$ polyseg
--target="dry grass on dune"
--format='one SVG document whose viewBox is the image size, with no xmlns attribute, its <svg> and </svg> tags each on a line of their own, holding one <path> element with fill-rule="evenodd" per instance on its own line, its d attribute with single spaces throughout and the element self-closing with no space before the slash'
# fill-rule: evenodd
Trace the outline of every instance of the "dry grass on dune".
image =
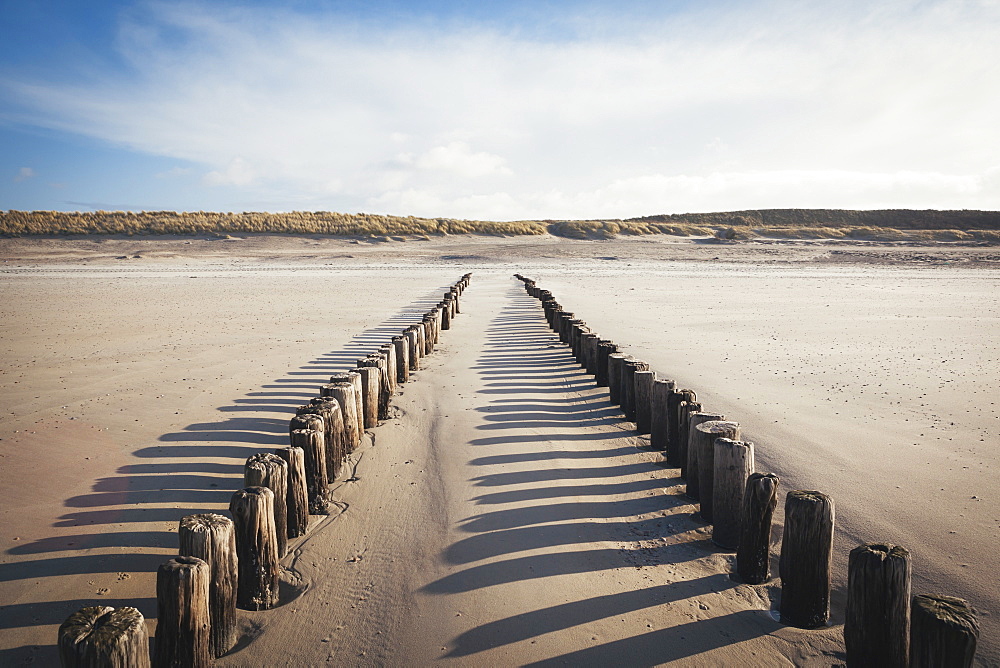
<svg viewBox="0 0 1000 668">
<path fill-rule="evenodd" d="M 448 234 L 482 234 L 509 235 L 542 234 L 546 232 L 546 225 L 535 222 L 506 222 L 472 221 L 443 218 L 428 218 L 324 212 L 263 213 L 175 212 L 169 211 L 147 212 L 99 211 L 93 212 L 9 211 L 0 213 L 0 235 L 74 235 L 81 234 L 172 235 L 255 233 L 290 234 L 320 234 L 340 236 L 370 236 Z"/>
<path fill-rule="evenodd" d="M 994 243 L 1000 242 L 1000 230 L 920 229 L 900 229 L 889 227 L 860 226 L 856 227 L 816 227 L 800 226 L 778 227 L 739 227 L 735 226 L 714 230 L 715 238 L 723 240 L 784 239 L 795 240 L 818 239 L 891 242 L 949 242 Z"/>
<path fill-rule="evenodd" d="M 825 239 L 866 241 L 1000 243 L 1000 212 L 978 211 L 866 211 L 786 209 L 654 216 L 626 220 L 490 221 L 321 212 L 264 213 L 178 212 L 167 211 L 151 212 L 99 211 L 94 212 L 0 211 L 0 235 L 13 236 L 42 235 L 183 235 L 272 234 L 376 237 L 472 234 L 505 236 L 549 234 L 570 239 L 610 239 L 622 235 L 670 235 L 684 237 L 710 237 L 730 241 L 762 239 Z"/>
</svg>

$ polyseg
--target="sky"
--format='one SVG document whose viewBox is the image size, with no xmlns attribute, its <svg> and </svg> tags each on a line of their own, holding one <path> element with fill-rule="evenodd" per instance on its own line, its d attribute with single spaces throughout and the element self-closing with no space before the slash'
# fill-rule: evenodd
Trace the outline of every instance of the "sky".
<svg viewBox="0 0 1000 668">
<path fill-rule="evenodd" d="M 744 0 L 576 1 L 350 0 L 265 2 L 116 0 L 0 0 L 0 210 L 336 211 L 496 220 L 636 217 L 655 214 L 771 208 L 1000 209 L 1000 0 Z"/>
</svg>

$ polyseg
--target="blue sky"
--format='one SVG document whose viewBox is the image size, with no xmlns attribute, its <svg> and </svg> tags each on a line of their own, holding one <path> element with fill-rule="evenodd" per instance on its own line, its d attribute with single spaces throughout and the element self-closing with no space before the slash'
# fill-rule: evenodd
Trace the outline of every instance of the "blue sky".
<svg viewBox="0 0 1000 668">
<path fill-rule="evenodd" d="M 995 0 L 660 2 L 207 2 L 0 0 L 0 209 L 325 210 L 490 219 L 627 217 L 659 213 L 774 207 L 1000 209 L 1000 3 Z"/>
</svg>

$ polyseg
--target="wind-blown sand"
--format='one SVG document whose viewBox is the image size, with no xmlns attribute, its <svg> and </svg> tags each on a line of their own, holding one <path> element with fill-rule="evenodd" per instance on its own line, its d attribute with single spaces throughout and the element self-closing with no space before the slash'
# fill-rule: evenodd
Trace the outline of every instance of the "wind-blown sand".
<svg viewBox="0 0 1000 668">
<path fill-rule="evenodd" d="M 154 569 L 176 551 L 176 522 L 184 514 L 225 509 L 249 453 L 287 444 L 287 420 L 332 371 L 345 368 L 436 302 L 448 283 L 473 270 L 455 327 L 393 403 L 400 409 L 356 454 L 353 482 L 337 482 L 335 495 L 347 511 L 317 523 L 286 564 L 283 604 L 273 611 L 240 613 L 243 641 L 220 665 L 555 665 L 840 665 L 846 552 L 861 540 L 889 541 L 908 546 L 914 554 L 914 591 L 966 596 L 981 613 L 981 664 L 1000 663 L 995 617 L 1000 501 L 996 492 L 999 274 L 990 248 L 798 244 L 718 245 L 643 239 L 601 241 L 466 238 L 383 244 L 324 239 L 262 237 L 231 241 L 111 239 L 0 240 L 0 351 L 3 553 L 0 557 L 0 664 L 53 663 L 57 624 L 84 604 L 134 605 L 155 620 Z M 727 576 L 733 556 L 713 548 L 673 469 L 665 468 L 547 330 L 539 308 L 510 276 L 515 270 L 535 278 L 595 329 L 697 394 L 705 406 L 738 421 L 758 448 L 758 469 L 778 472 L 784 489 L 820 489 L 837 502 L 834 624 L 816 632 L 781 627 L 767 612 L 779 586 L 740 586 Z"/>
</svg>

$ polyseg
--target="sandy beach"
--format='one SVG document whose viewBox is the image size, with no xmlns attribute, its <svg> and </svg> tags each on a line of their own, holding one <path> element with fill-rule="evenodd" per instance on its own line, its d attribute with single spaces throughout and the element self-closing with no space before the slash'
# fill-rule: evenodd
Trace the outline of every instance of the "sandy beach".
<svg viewBox="0 0 1000 668">
<path fill-rule="evenodd" d="M 903 544 L 913 552 L 914 592 L 966 597 L 980 614 L 979 665 L 1000 665 L 996 547 L 1000 532 L 998 396 L 1000 339 L 1000 252 L 987 246 L 798 242 L 720 244 L 663 237 L 578 242 L 555 238 L 460 237 L 385 241 L 263 236 L 225 239 L 0 239 L 0 445 L 3 540 L 0 568 L 0 664 L 54 663 L 57 625 L 83 605 L 136 606 L 155 628 L 155 570 L 177 550 L 176 522 L 185 514 L 225 510 L 249 454 L 286 445 L 288 419 L 332 372 L 345 369 L 425 312 L 464 272 L 474 272 L 454 327 L 394 401 L 396 415 L 372 431 L 333 490 L 342 511 L 314 524 L 285 560 L 281 606 L 271 611 L 240 613 L 241 641 L 220 666 L 301 665 L 842 665 L 847 552 L 862 541 Z M 749 587 L 728 578 L 734 556 L 715 547 L 679 479 L 548 330 L 538 302 L 526 296 L 513 272 L 533 277 L 593 328 L 680 385 L 695 390 L 704 406 L 739 422 L 757 449 L 757 469 L 779 474 L 782 490 L 815 489 L 831 494 L 837 506 L 832 625 L 809 632 L 780 625 L 770 612 L 780 591 L 775 557 L 769 584 Z M 778 546 L 783 519 L 779 502 L 773 541 Z"/>
</svg>

